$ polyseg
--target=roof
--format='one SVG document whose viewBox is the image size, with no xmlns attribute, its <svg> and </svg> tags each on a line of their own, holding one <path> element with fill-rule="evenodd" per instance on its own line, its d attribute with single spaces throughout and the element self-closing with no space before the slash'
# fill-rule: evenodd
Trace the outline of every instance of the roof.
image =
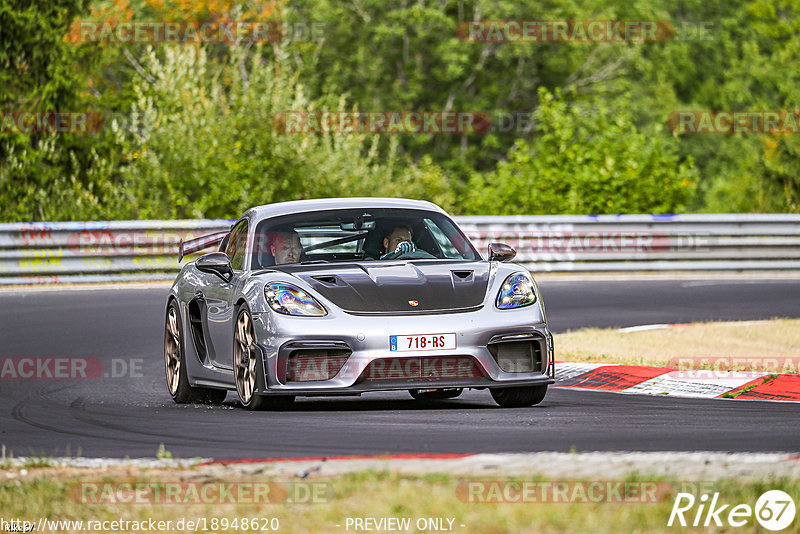
<svg viewBox="0 0 800 534">
<path fill-rule="evenodd" d="M 251 220 L 255 220 L 299 213 L 323 210 L 350 209 L 398 208 L 403 209 L 416 209 L 446 214 L 442 208 L 428 201 L 398 198 L 364 197 L 356 197 L 352 198 L 328 198 L 290 201 L 257 206 L 245 212 L 251 216 Z"/>
</svg>

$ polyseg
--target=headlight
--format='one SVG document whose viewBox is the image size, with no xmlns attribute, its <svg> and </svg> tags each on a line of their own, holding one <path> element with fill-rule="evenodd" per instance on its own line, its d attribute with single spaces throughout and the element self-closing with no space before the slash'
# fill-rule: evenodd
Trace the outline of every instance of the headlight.
<svg viewBox="0 0 800 534">
<path fill-rule="evenodd" d="M 323 316 L 327 314 L 326 310 L 318 301 L 301 289 L 291 284 L 282 282 L 272 282 L 265 285 L 264 291 L 267 302 L 271 309 L 279 313 L 296 316 Z"/>
<path fill-rule="evenodd" d="M 533 284 L 529 277 L 522 273 L 516 273 L 507 277 L 502 286 L 498 294 L 496 301 L 497 308 L 502 309 L 510 309 L 524 307 L 532 304 L 536 302 L 536 296 L 533 288 Z"/>
</svg>

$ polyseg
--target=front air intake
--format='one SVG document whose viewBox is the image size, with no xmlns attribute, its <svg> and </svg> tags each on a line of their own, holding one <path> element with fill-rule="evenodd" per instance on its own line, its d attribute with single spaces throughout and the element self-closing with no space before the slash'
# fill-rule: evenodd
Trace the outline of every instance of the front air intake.
<svg viewBox="0 0 800 534">
<path fill-rule="evenodd" d="M 295 382 L 307 382 L 333 379 L 352 353 L 348 350 L 299 350 L 292 353 L 288 358 L 286 372 L 286 383 Z"/>
<path fill-rule="evenodd" d="M 276 374 L 278 381 L 284 384 L 300 382 L 311 382 L 323 380 L 330 380 L 336 376 L 352 354 L 352 350 L 347 344 L 340 341 L 318 340 L 320 341 L 299 341 L 289 342 L 280 348 L 277 361 Z"/>
<path fill-rule="evenodd" d="M 514 373 L 521 373 L 542 372 L 543 368 L 542 347 L 539 339 L 534 338 L 522 341 L 503 341 L 491 343 L 487 347 L 500 368 L 505 372 Z"/>
</svg>

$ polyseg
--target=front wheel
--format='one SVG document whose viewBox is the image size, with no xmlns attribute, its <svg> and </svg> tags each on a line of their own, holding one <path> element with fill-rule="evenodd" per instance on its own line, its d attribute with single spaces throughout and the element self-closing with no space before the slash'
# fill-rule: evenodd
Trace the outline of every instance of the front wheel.
<svg viewBox="0 0 800 534">
<path fill-rule="evenodd" d="M 233 363 L 237 394 L 240 402 L 247 410 L 255 410 L 274 409 L 278 410 L 290 408 L 294 401 L 294 396 L 285 395 L 277 396 L 265 396 L 256 394 L 255 391 L 259 385 L 263 385 L 264 379 L 259 352 L 256 346 L 251 314 L 247 308 L 241 308 L 238 314 L 234 336 Z"/>
<path fill-rule="evenodd" d="M 166 380 L 169 392 L 174 401 L 179 404 L 192 403 L 223 403 L 228 391 L 208 388 L 192 387 L 189 383 L 186 367 L 186 361 L 180 315 L 177 302 L 173 301 L 169 305 L 165 322 L 165 336 L 164 347 Z"/>
<path fill-rule="evenodd" d="M 525 407 L 539 404 L 544 399 L 547 392 L 547 384 L 539 386 L 509 387 L 507 388 L 490 388 L 491 395 L 497 404 L 504 408 Z"/>
</svg>

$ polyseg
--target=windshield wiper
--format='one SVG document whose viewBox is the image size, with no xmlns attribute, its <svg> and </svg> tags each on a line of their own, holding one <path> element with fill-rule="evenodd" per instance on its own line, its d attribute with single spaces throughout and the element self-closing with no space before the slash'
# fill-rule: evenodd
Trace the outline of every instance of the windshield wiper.
<svg viewBox="0 0 800 534">
<path fill-rule="evenodd" d="M 301 262 L 300 261 L 300 265 L 316 264 L 325 263 L 329 263 L 329 261 L 327 260 L 320 259 L 316 259 L 314 260 L 309 260 Z"/>
</svg>

